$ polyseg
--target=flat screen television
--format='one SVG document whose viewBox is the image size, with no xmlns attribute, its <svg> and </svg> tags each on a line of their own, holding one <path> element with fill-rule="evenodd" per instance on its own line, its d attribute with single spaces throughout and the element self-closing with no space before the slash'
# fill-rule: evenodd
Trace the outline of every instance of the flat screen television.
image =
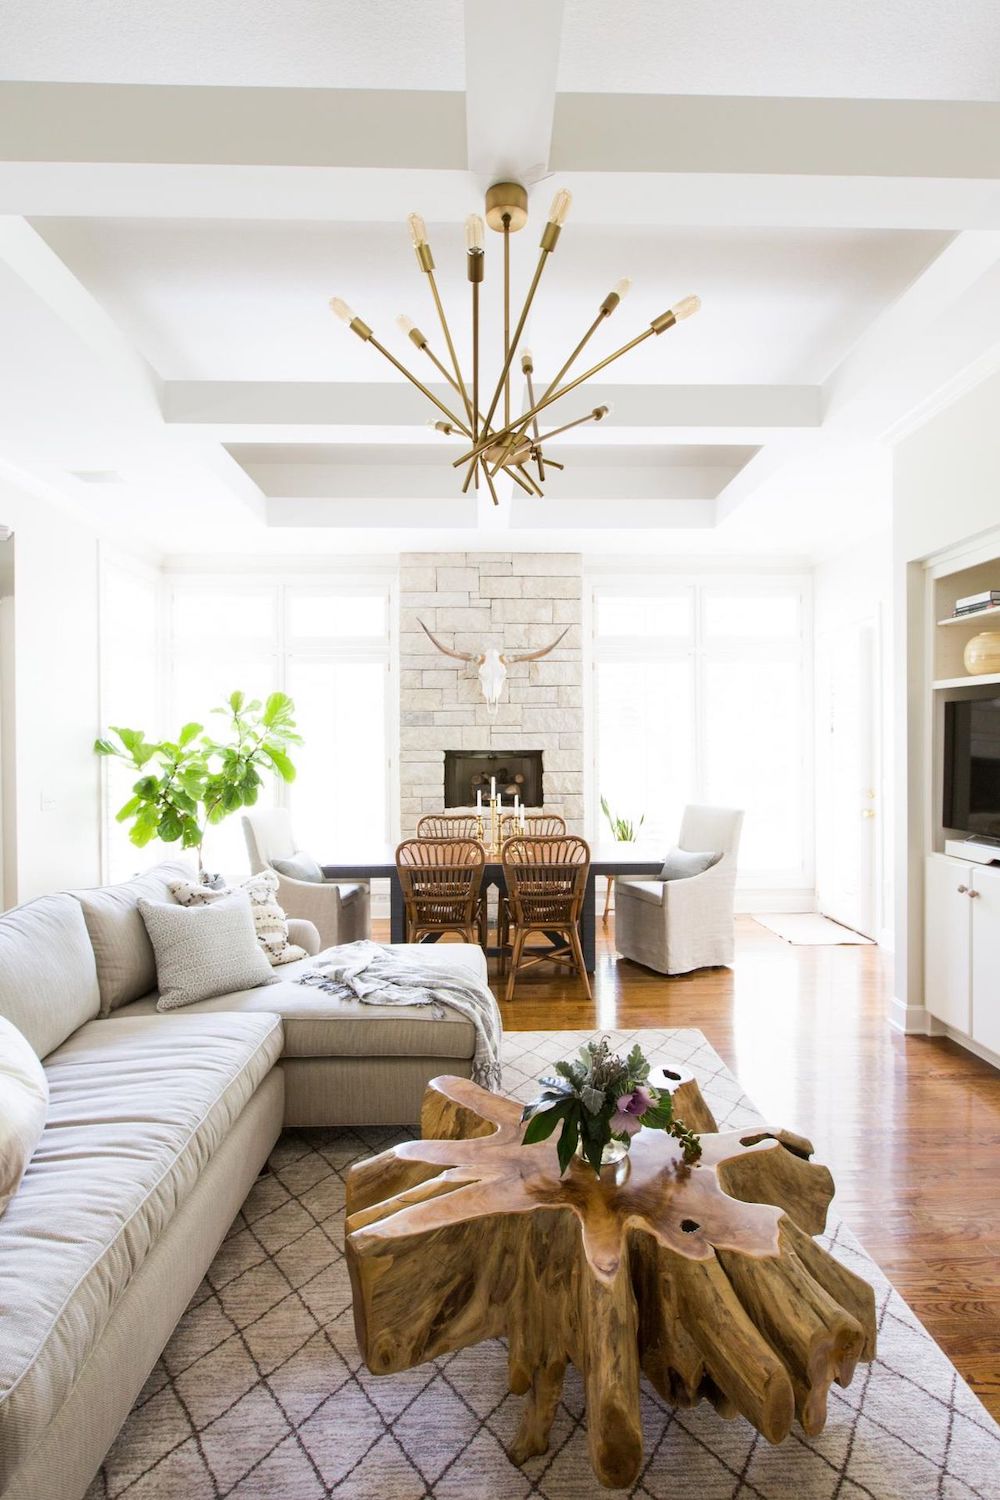
<svg viewBox="0 0 1000 1500">
<path fill-rule="evenodd" d="M 972 834 L 1000 836 L 1000 696 L 946 702 L 945 709 L 943 824 L 947 828 Z"/>
</svg>

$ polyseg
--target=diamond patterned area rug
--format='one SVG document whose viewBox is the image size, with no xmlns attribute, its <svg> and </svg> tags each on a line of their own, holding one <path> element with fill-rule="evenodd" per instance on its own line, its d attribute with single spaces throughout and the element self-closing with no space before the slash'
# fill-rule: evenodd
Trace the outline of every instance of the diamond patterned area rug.
<svg viewBox="0 0 1000 1500">
<path fill-rule="evenodd" d="M 604 1494 L 588 1463 L 581 1384 L 571 1368 L 547 1453 L 518 1468 L 507 1458 L 522 1404 L 506 1387 L 506 1350 L 500 1342 L 487 1342 L 398 1376 L 373 1377 L 362 1365 L 354 1338 L 349 1283 L 343 1250 L 344 1179 L 351 1163 L 386 1147 L 406 1132 L 344 1129 L 288 1132 L 271 1157 L 272 1174 L 258 1181 L 127 1421 L 86 1500 L 325 1500 L 522 1500 L 579 1500 Z M 808 1440 L 797 1428 L 781 1447 L 770 1447 L 744 1420 L 723 1421 L 709 1405 L 674 1412 L 644 1383 L 645 1461 L 630 1496 L 654 1500 L 996 1500 L 1000 1495 L 1000 1430 L 926 1331 L 843 1224 L 833 1221 L 825 1241 L 833 1254 L 876 1286 L 880 1351 L 872 1366 L 860 1365 L 851 1388 L 831 1390 L 829 1420 L 821 1437 Z M 608 1032 L 618 1050 L 640 1041 L 653 1063 L 692 1066 L 722 1129 L 759 1124 L 760 1116 L 701 1033 L 690 1029 Z M 594 1033 L 509 1033 L 504 1041 L 505 1087 L 515 1097 L 531 1098 L 538 1077 Z"/>
</svg>

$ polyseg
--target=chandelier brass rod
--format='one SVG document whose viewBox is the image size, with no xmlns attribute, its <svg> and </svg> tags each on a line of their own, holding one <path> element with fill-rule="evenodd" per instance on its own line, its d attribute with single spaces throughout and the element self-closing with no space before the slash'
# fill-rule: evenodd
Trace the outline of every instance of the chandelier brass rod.
<svg viewBox="0 0 1000 1500">
<path fill-rule="evenodd" d="M 514 467 L 504 466 L 504 472 L 528 494 L 542 494 L 522 465 Z"/>
<path fill-rule="evenodd" d="M 651 325 L 641 333 L 557 391 L 546 395 L 518 419 L 520 424 L 525 424 L 539 412 L 556 400 L 560 399 L 653 335 L 658 330 Z M 458 467 L 475 457 L 492 443 L 512 434 L 502 432 L 484 440 L 453 461 L 453 467 Z"/>
<path fill-rule="evenodd" d="M 554 378 L 548 384 L 544 393 L 545 398 L 555 399 L 559 393 L 559 383 L 571 367 L 603 321 L 610 313 L 603 305 L 597 316 Z M 527 425 L 521 417 L 510 429 L 515 436 L 520 436 L 526 431 Z M 533 433 L 536 444 L 540 441 L 539 437 L 537 417 L 533 421 Z M 529 374 L 529 400 L 532 407 L 536 403 Z"/>
<path fill-rule="evenodd" d="M 473 379 L 473 424 L 474 440 L 478 441 L 479 435 L 479 282 L 471 282 L 472 296 L 472 341 Z"/>
<path fill-rule="evenodd" d="M 489 427 L 504 387 L 504 383 L 507 378 L 511 359 L 518 344 L 550 251 L 543 247 L 508 351 L 500 378 L 485 418 L 484 427 Z M 487 446 L 492 438 L 485 440 L 482 446 Z M 462 461 L 474 455 L 470 452 Z"/>
<path fill-rule="evenodd" d="M 592 410 L 585 415 L 573 421 L 568 422 L 557 428 L 542 434 L 540 441 L 543 443 L 571 429 L 589 422 L 598 420 L 594 415 Z"/>
<path fill-rule="evenodd" d="M 511 357 L 510 334 L 510 214 L 505 214 L 503 218 L 503 301 L 505 374 L 504 385 L 504 426 L 510 426 L 510 371 Z"/>
<path fill-rule="evenodd" d="M 520 464 L 516 466 L 518 471 L 524 478 L 533 493 L 540 497 L 544 497 L 544 492 L 523 465 Z"/>
<path fill-rule="evenodd" d="M 539 446 L 539 431 L 537 417 L 531 420 L 535 449 L 534 454 L 538 470 L 539 483 L 544 483 L 545 479 L 543 455 Z M 529 401 L 529 406 L 534 405 L 535 400 L 531 365 L 523 370 L 526 378 Z"/>
<path fill-rule="evenodd" d="M 439 398 L 386 348 L 371 334 L 368 341 L 428 399 L 438 408 L 459 432 L 466 436 L 471 436 L 468 428 Z"/>
<path fill-rule="evenodd" d="M 429 282 L 438 316 L 455 373 L 458 391 L 463 401 L 470 429 L 473 427 L 473 415 L 448 323 L 438 290 L 433 270 L 428 270 L 426 274 Z"/>
<path fill-rule="evenodd" d="M 493 482 L 493 480 L 484 463 L 483 471 L 490 493 L 494 506 L 499 507 L 499 500 Z"/>
</svg>

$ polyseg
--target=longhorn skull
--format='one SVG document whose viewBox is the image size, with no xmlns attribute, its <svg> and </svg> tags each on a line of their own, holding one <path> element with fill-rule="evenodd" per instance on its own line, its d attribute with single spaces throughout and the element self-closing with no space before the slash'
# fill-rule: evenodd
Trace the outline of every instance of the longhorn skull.
<svg viewBox="0 0 1000 1500">
<path fill-rule="evenodd" d="M 417 621 L 439 651 L 458 660 L 475 663 L 478 668 L 478 675 L 490 716 L 494 718 L 498 709 L 500 697 L 507 675 L 507 665 L 519 662 L 537 660 L 547 655 L 558 645 L 570 628 L 568 624 L 552 643 L 536 651 L 510 656 L 506 655 L 491 647 L 478 654 L 462 652 L 446 646 L 436 638 L 422 621 Z"/>
</svg>

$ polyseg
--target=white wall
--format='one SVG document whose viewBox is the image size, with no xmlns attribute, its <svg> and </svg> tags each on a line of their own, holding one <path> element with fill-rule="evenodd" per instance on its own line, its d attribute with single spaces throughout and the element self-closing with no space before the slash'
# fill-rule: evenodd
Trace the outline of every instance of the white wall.
<svg viewBox="0 0 1000 1500">
<path fill-rule="evenodd" d="M 895 772 L 896 812 L 895 843 L 896 885 L 896 1018 L 904 1025 L 921 1026 L 923 995 L 923 888 L 925 756 L 924 559 L 1000 527 L 1000 375 L 994 375 L 944 409 L 899 442 L 895 450 L 893 517 L 893 580 L 896 677 L 894 718 L 896 731 Z"/>
<path fill-rule="evenodd" d="M 14 821 L 17 828 L 12 880 L 5 881 L 4 900 L 9 905 L 68 886 L 98 883 L 100 871 L 99 765 L 91 747 L 98 728 L 98 537 L 47 501 L 0 480 L 0 524 L 11 526 L 15 535 L 15 593 L 13 613 L 14 673 Z"/>
<path fill-rule="evenodd" d="M 892 534 L 888 530 L 857 543 L 817 565 L 814 576 L 814 618 L 816 650 L 821 650 L 824 639 L 841 628 L 870 623 L 875 631 L 876 651 L 875 753 L 877 790 L 875 805 L 878 831 L 877 852 L 877 937 L 884 946 L 893 947 L 894 899 L 894 802 L 892 790 L 893 751 Z M 822 836 L 823 823 L 817 806 L 816 882 L 818 891 L 826 884 L 824 863 L 827 853 Z M 818 786 L 817 797 L 824 795 Z"/>
</svg>

